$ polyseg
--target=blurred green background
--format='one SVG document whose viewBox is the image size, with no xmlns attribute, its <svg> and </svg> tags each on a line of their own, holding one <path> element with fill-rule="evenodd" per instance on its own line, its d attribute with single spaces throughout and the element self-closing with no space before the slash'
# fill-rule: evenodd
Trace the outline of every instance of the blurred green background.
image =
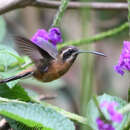
<svg viewBox="0 0 130 130">
<path fill-rule="evenodd" d="M 63 108 L 68 111 L 84 115 L 86 113 L 85 109 L 88 101 L 93 94 L 93 93 L 100 94 L 106 93 L 117 96 L 127 99 L 127 91 L 130 83 L 128 78 L 129 74 L 127 73 L 122 77 L 114 71 L 113 66 L 117 64 L 118 59 L 121 52 L 122 45 L 124 40 L 129 40 L 129 30 L 127 29 L 122 32 L 110 38 L 106 38 L 98 42 L 94 43 L 90 45 L 80 46 L 80 48 L 86 48 L 86 50 L 95 50 L 103 53 L 108 56 L 106 58 L 92 55 L 88 55 L 84 54 L 79 56 L 76 61 L 67 74 L 66 74 L 60 79 L 50 83 L 42 83 L 31 78 L 26 79 L 21 81 L 24 87 L 36 92 L 40 95 L 46 95 L 44 96 L 53 95 L 57 98 L 46 101 Z M 75 40 L 82 39 L 83 37 L 87 38 L 103 31 L 106 31 L 122 24 L 127 20 L 128 12 L 123 10 L 108 11 L 106 10 L 102 11 L 83 9 L 68 9 L 65 13 L 60 26 L 63 36 L 64 41 Z M 36 31 L 40 28 L 49 29 L 52 23 L 55 14 L 57 10 L 55 9 L 38 8 L 30 7 L 26 8 L 12 11 L 3 15 L 0 18 L 0 40 L 1 44 L 6 44 L 9 46 L 13 47 L 13 36 L 18 35 L 27 36 L 25 37 L 31 38 Z M 128 1 L 122 0 L 97 0 L 99 2 L 126 2 Z M 92 0 L 89 2 L 96 1 L 96 0 Z M 77 130 L 79 129 L 77 126 Z M 85 128 L 81 128 L 85 130 Z"/>
</svg>

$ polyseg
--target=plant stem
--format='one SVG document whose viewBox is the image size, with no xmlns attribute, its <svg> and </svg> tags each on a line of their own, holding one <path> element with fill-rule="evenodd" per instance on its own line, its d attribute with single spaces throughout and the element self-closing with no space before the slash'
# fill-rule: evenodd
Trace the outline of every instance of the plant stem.
<svg viewBox="0 0 130 130">
<path fill-rule="evenodd" d="M 45 105 L 51 108 L 60 113 L 66 117 L 72 120 L 82 124 L 87 125 L 87 118 L 83 117 L 73 113 L 68 112 L 64 110 L 63 109 L 52 105 L 44 102 L 40 103 L 44 105 Z"/>
<path fill-rule="evenodd" d="M 43 104 L 45 106 L 49 107 L 53 109 L 59 113 L 60 113 L 66 117 L 72 120 L 82 124 L 87 125 L 87 118 L 82 116 L 80 116 L 76 114 L 69 112 L 68 112 L 63 109 L 56 106 L 54 106 L 45 102 L 42 101 L 42 102 L 35 99 L 32 99 L 32 102 Z"/>
<path fill-rule="evenodd" d="M 93 61 L 94 61 L 93 57 L 89 55 L 89 56 L 84 55 L 84 57 L 82 59 L 82 75 L 81 86 L 80 101 L 81 115 L 86 117 L 87 111 L 87 109 L 88 103 L 92 96 L 93 84 Z M 81 129 L 82 130 L 90 130 L 89 126 L 83 126 L 82 124 Z M 90 47 L 86 47 L 91 50 L 93 47 L 89 46 Z M 87 62 L 86 60 L 87 58 Z"/>
<path fill-rule="evenodd" d="M 61 3 L 61 4 L 57 13 L 55 17 L 54 18 L 52 25 L 52 27 L 56 27 L 59 26 L 61 20 L 67 7 L 69 0 L 62 0 Z"/>
<path fill-rule="evenodd" d="M 62 44 L 58 45 L 58 47 L 59 49 L 65 46 L 74 45 L 75 46 L 79 46 L 92 43 L 106 38 L 109 37 L 113 36 L 123 31 L 129 27 L 129 23 L 127 22 L 123 24 L 118 27 L 117 27 L 113 29 L 108 30 L 108 31 L 97 34 L 94 36 L 87 38 L 86 38 L 79 40 L 72 41 L 66 42 Z"/>
<path fill-rule="evenodd" d="M 126 0 L 128 1 L 128 17 L 129 29 L 129 36 L 130 34 L 130 0 Z"/>
<path fill-rule="evenodd" d="M 124 126 L 123 130 L 129 130 L 130 126 L 130 116 L 129 118 L 130 114 L 130 103 L 126 105 L 122 108 L 117 111 L 123 114 L 127 113 L 128 117 L 128 119 L 125 125 Z"/>
<path fill-rule="evenodd" d="M 49 107 L 53 109 L 59 113 L 60 113 L 66 117 L 77 122 L 81 123 L 86 125 L 87 123 L 87 118 L 77 115 L 73 113 L 68 112 L 64 110 L 63 109 L 52 105 L 47 103 L 43 102 L 33 99 L 31 99 L 32 102 L 44 105 L 45 106 Z M 27 104 L 27 102 L 25 102 L 17 100 L 13 100 L 5 98 L 0 97 L 0 102 L 13 102 Z"/>
<path fill-rule="evenodd" d="M 80 101 L 80 112 L 82 116 L 86 116 L 87 112 L 87 109 L 88 103 L 92 95 L 92 91 L 93 75 L 93 57 L 90 55 L 83 55 L 81 61 L 82 76 L 81 79 Z M 84 37 L 88 37 L 89 33 L 88 35 L 88 30 L 87 30 L 89 26 L 90 20 L 90 9 L 83 9 L 81 10 L 82 28 L 82 36 Z M 81 125 L 81 130 L 90 130 L 90 127 L 89 126 L 85 126 Z M 93 45 L 88 45 L 90 46 L 84 46 L 84 48 L 86 48 L 90 50 L 92 49 L 93 51 Z M 83 2 L 88 2 L 89 0 L 85 1 L 87 0 L 80 0 Z"/>
<path fill-rule="evenodd" d="M 128 89 L 128 101 L 130 104 L 130 86 Z"/>
<path fill-rule="evenodd" d="M 5 70 L 5 69 L 4 65 L 0 65 L 0 72 L 4 72 Z"/>
<path fill-rule="evenodd" d="M 103 113 L 100 108 L 99 103 L 97 99 L 96 95 L 93 96 L 93 101 L 95 104 L 100 114 L 100 116 L 103 120 L 107 120 L 106 119 Z"/>
</svg>

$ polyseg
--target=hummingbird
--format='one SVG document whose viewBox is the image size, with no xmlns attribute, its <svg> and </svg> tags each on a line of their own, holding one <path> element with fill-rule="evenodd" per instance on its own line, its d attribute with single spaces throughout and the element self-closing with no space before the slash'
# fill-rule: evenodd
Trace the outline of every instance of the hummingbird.
<svg viewBox="0 0 130 130">
<path fill-rule="evenodd" d="M 74 46 L 69 46 L 63 47 L 58 53 L 58 51 L 55 46 L 51 44 L 51 42 L 45 40 L 39 37 L 37 44 L 26 38 L 24 37 L 18 36 L 14 38 L 15 40 L 16 47 L 17 47 L 19 51 L 25 55 L 29 56 L 32 61 L 34 64 L 34 65 L 26 69 L 14 76 L 10 77 L 6 79 L 1 80 L 0 83 L 6 83 L 15 80 L 20 79 L 27 76 L 32 76 L 36 79 L 43 82 L 49 82 L 57 79 L 64 75 L 70 68 L 76 59 L 79 54 L 84 53 L 89 53 L 98 55 L 102 56 L 106 56 L 104 54 L 99 52 L 93 51 L 89 51 L 81 50 Z"/>
</svg>

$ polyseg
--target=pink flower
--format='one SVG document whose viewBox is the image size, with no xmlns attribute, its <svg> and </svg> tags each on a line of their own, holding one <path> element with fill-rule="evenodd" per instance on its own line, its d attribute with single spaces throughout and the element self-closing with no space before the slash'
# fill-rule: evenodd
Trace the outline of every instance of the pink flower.
<svg viewBox="0 0 130 130">
<path fill-rule="evenodd" d="M 102 120 L 99 118 L 97 118 L 96 121 L 98 128 L 98 130 L 115 130 L 115 128 L 111 125 L 113 124 L 107 123 L 106 123 Z"/>
<path fill-rule="evenodd" d="M 116 110 L 115 107 L 119 105 L 115 102 L 111 102 L 105 101 L 100 105 L 101 108 L 105 107 L 106 108 L 108 113 L 109 113 L 111 120 L 114 122 L 120 123 L 123 119 L 123 115 Z"/>
<path fill-rule="evenodd" d="M 106 108 L 108 113 L 109 113 L 110 117 L 110 121 L 105 120 L 107 121 L 101 119 L 99 116 L 96 120 L 96 121 L 98 128 L 98 130 L 115 130 L 115 129 L 112 125 L 113 122 L 120 123 L 121 123 L 121 122 L 123 119 L 123 115 L 116 110 L 115 107 L 118 106 L 118 103 L 117 103 L 113 101 L 114 102 L 106 101 L 102 101 L 104 102 L 100 104 L 100 107 L 103 108 L 105 107 Z"/>
</svg>

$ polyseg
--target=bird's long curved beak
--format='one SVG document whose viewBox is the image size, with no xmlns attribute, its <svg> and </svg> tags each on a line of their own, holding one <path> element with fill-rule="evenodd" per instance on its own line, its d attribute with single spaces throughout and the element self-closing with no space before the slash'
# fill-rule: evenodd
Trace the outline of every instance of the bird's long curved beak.
<svg viewBox="0 0 130 130">
<path fill-rule="evenodd" d="M 106 57 L 106 55 L 102 53 L 94 51 L 90 51 L 80 50 L 79 49 L 78 54 L 83 53 L 89 53 L 102 56 Z"/>
</svg>

